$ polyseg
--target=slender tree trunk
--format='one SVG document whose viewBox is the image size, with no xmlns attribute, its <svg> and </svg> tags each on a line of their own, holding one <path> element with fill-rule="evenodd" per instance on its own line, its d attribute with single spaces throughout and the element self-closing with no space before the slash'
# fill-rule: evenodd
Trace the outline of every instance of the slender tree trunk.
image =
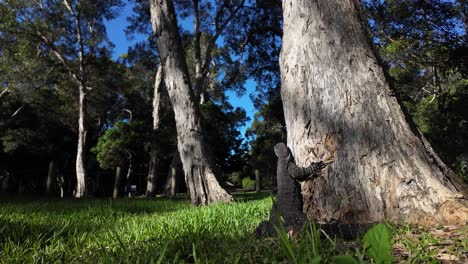
<svg viewBox="0 0 468 264">
<path fill-rule="evenodd" d="M 161 99 L 161 87 L 163 83 L 163 70 L 162 65 L 159 65 L 157 71 L 155 78 L 154 92 L 153 101 L 153 110 L 152 114 L 153 120 L 153 129 L 151 145 L 150 158 L 149 169 L 147 181 L 146 197 L 154 197 L 156 193 L 156 189 L 157 169 L 158 165 L 157 148 L 157 138 L 156 138 L 160 123 L 160 115 L 159 115 Z"/>
<path fill-rule="evenodd" d="M 174 111 L 177 131 L 178 147 L 192 204 L 197 205 L 204 205 L 215 202 L 224 201 L 230 201 L 232 198 L 219 184 L 215 176 L 214 171 L 213 164 L 207 153 L 208 149 L 204 141 L 204 137 L 201 125 L 199 109 L 195 104 L 190 78 L 178 30 L 175 12 L 172 0 L 162 1 L 150 0 L 151 8 L 151 18 L 155 34 L 157 38 L 157 43 L 164 71 L 164 79 Z"/>
<path fill-rule="evenodd" d="M 118 198 L 120 186 L 121 178 L 121 167 L 117 167 L 116 170 L 114 186 L 113 193 L 113 199 Z"/>
<path fill-rule="evenodd" d="M 130 194 L 130 187 L 131 183 L 130 178 L 133 172 L 133 161 L 132 156 L 129 152 L 128 154 L 128 166 L 126 178 L 126 186 L 125 190 L 127 194 Z"/>
<path fill-rule="evenodd" d="M 464 223 L 468 218 L 468 211 L 461 198 L 466 192 L 460 184 L 455 182 L 451 171 L 443 164 L 424 139 L 408 122 L 390 87 L 368 35 L 366 20 L 360 17 L 360 3 L 356 0 L 337 0 L 323 1 L 287 0 L 283 2 L 284 31 L 283 44 L 280 59 L 282 86 L 281 91 L 288 134 L 287 141 L 297 164 L 305 166 L 330 154 L 334 155 L 335 161 L 328 168 L 324 176 L 303 185 L 304 209 L 308 215 L 325 221 L 335 219 L 350 222 L 374 222 L 386 219 L 414 222 L 441 222 Z"/>
<path fill-rule="evenodd" d="M 76 169 L 76 178 L 77 182 L 76 183 L 75 198 L 80 198 L 85 196 L 86 192 L 86 167 L 85 163 L 86 157 L 86 134 L 87 132 L 85 126 L 85 118 L 86 98 L 86 94 L 84 91 L 84 87 L 80 85 L 79 102 L 79 115 L 78 124 L 79 128 L 78 133 L 78 144 L 77 148 Z"/>
<path fill-rule="evenodd" d="M 147 184 L 145 196 L 148 197 L 154 197 L 156 194 L 156 182 L 157 166 L 158 160 L 156 151 L 151 151 L 150 154 L 150 159 L 149 166 L 148 170 L 149 170 L 147 178 Z"/>
<path fill-rule="evenodd" d="M 171 170 L 171 190 L 170 194 L 172 197 L 176 196 L 177 192 L 177 169 L 174 167 L 172 167 Z"/>
<path fill-rule="evenodd" d="M 48 175 L 47 179 L 46 188 L 46 193 L 50 195 L 52 193 L 53 189 L 53 184 L 56 177 L 56 168 L 55 163 L 52 159 L 49 163 Z"/>
<path fill-rule="evenodd" d="M 256 181 L 255 188 L 256 192 L 260 192 L 261 188 L 261 177 L 260 170 L 256 169 L 255 172 L 255 183 Z"/>
</svg>

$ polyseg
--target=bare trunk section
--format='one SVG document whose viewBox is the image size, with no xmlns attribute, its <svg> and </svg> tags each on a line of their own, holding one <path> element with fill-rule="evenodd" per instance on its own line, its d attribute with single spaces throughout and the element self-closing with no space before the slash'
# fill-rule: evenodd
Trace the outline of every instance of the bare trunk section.
<svg viewBox="0 0 468 264">
<path fill-rule="evenodd" d="M 195 103 L 204 103 L 201 101 L 202 99 L 203 90 L 202 85 L 203 79 L 202 68 L 201 45 L 201 31 L 200 33 L 199 1 L 197 0 L 192 0 L 194 11 L 194 51 L 195 69 L 194 92 Z"/>
<path fill-rule="evenodd" d="M 126 183 L 125 192 L 130 195 L 130 187 L 131 183 L 130 179 L 133 172 L 133 158 L 131 154 L 130 153 L 126 153 L 128 154 L 128 165 L 126 179 Z"/>
<path fill-rule="evenodd" d="M 49 163 L 48 174 L 46 185 L 46 193 L 50 195 L 53 191 L 53 187 L 54 181 L 56 178 L 56 168 L 55 163 L 52 159 Z"/>
<path fill-rule="evenodd" d="M 255 188 L 256 192 L 260 192 L 261 188 L 261 177 L 260 170 L 256 169 L 255 172 Z"/>
<path fill-rule="evenodd" d="M 161 86 L 163 82 L 163 70 L 162 65 L 159 65 L 157 71 L 155 79 L 154 91 L 153 102 L 153 110 L 152 114 L 153 120 L 153 132 L 152 136 L 150 157 L 149 170 L 147 180 L 146 197 L 154 197 L 156 193 L 156 189 L 157 169 L 158 165 L 157 148 L 156 133 L 159 128 L 160 123 L 160 119 L 159 115 L 161 99 Z"/>
<path fill-rule="evenodd" d="M 304 209 L 308 216 L 327 221 L 338 219 L 344 222 L 375 222 L 387 219 L 395 220 L 461 223 L 467 220 L 468 211 L 460 199 L 464 194 L 461 185 L 453 182 L 450 171 L 437 157 L 427 143 L 414 133 L 390 88 L 366 31 L 366 20 L 361 19 L 358 1 L 350 0 L 310 1 L 288 0 L 283 2 L 284 32 L 280 61 L 282 81 L 282 97 L 288 134 L 287 141 L 298 166 L 304 166 L 329 154 L 335 155 L 335 162 L 329 166 L 323 178 L 305 183 L 302 187 L 305 202 Z"/>
<path fill-rule="evenodd" d="M 115 179 L 113 191 L 113 196 L 111 197 L 115 198 L 113 199 L 118 198 L 119 194 L 119 193 L 121 178 L 121 167 L 118 167 L 116 168 Z"/>
<path fill-rule="evenodd" d="M 178 30 L 173 2 L 169 0 L 163 1 L 151 0 L 151 18 L 155 34 L 157 38 L 157 43 L 164 71 L 164 79 L 173 108 L 174 109 L 178 141 L 178 147 L 192 204 L 197 205 L 204 205 L 215 202 L 224 201 L 222 202 L 231 201 L 232 197 L 220 186 L 215 176 L 212 163 L 207 153 L 207 149 L 204 140 L 200 119 L 200 114 L 198 109 L 194 102 L 194 98 L 187 66 Z"/>
<path fill-rule="evenodd" d="M 168 177 L 164 186 L 163 194 L 165 195 L 174 196 L 177 194 L 178 186 L 178 177 L 179 173 L 178 172 L 180 169 L 181 165 L 180 156 L 178 152 L 176 152 L 171 162 L 169 169 Z"/>
<path fill-rule="evenodd" d="M 85 126 L 85 118 L 86 98 L 86 94 L 84 91 L 84 87 L 80 87 L 79 102 L 79 112 L 78 127 L 79 125 L 78 134 L 78 144 L 77 148 L 76 169 L 76 181 L 75 198 L 80 198 L 85 196 L 86 192 L 86 164 L 85 166 L 86 155 L 85 150 L 86 152 L 86 134 L 87 132 Z"/>
<path fill-rule="evenodd" d="M 157 158 L 157 154 L 155 151 L 151 151 L 150 154 L 149 171 L 147 179 L 147 184 L 145 196 L 148 197 L 154 197 L 156 194 L 156 182 L 157 164 L 158 160 Z"/>
</svg>

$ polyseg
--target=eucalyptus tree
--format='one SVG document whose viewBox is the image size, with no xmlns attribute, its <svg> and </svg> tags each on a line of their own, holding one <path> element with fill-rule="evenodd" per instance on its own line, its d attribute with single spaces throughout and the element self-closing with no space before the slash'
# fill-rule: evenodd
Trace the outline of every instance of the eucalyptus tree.
<svg viewBox="0 0 468 264">
<path fill-rule="evenodd" d="M 305 165 L 331 154 L 336 158 L 321 177 L 303 185 L 305 211 L 311 216 L 324 220 L 338 219 L 342 221 L 371 222 L 387 219 L 396 221 L 403 220 L 414 223 L 427 222 L 444 222 L 459 223 L 468 220 L 468 210 L 462 201 L 467 189 L 453 177 L 453 173 L 438 157 L 424 138 L 407 119 L 386 77 L 367 30 L 367 20 L 362 16 L 360 0 L 341 0 L 321 2 L 288 0 L 283 2 L 284 34 L 280 62 L 282 84 L 281 91 L 287 131 L 287 142 L 298 165 Z"/>
<path fill-rule="evenodd" d="M 206 101 L 205 94 L 210 85 L 209 79 L 214 49 L 217 41 L 226 27 L 242 8 L 245 1 L 224 1 L 220 3 L 213 3 L 209 1 L 178 1 L 178 9 L 189 7 L 193 8 L 194 27 L 193 36 L 193 58 L 195 69 L 192 79 L 186 61 L 191 58 L 184 51 L 177 21 L 177 15 L 172 1 L 166 1 L 162 3 L 157 1 L 150 1 L 151 19 L 157 41 L 158 51 L 160 55 L 164 82 L 170 96 L 175 115 L 178 137 L 178 148 L 183 166 L 186 180 L 192 204 L 206 204 L 218 201 L 231 201 L 231 196 L 224 191 L 216 180 L 215 172 L 203 130 L 200 120 L 200 111 L 197 105 Z M 203 15 L 211 18 L 200 19 Z M 231 57 L 225 57 L 228 61 Z M 201 29 L 205 29 L 204 34 Z M 226 75 L 230 74 L 226 71 Z"/>
<path fill-rule="evenodd" d="M 3 33 L 14 36 L 14 38 L 33 43 L 37 48 L 38 54 L 46 54 L 47 63 L 51 66 L 51 71 L 58 72 L 69 77 L 67 85 L 74 88 L 72 94 L 77 96 L 78 115 L 77 119 L 78 133 L 76 163 L 76 180 L 75 197 L 80 198 L 86 194 L 86 137 L 87 133 L 86 118 L 87 104 L 90 96 L 99 86 L 89 77 L 93 70 L 90 66 L 96 58 L 108 56 L 110 44 L 106 38 L 104 20 L 114 18 L 118 7 L 122 5 L 121 0 L 106 0 L 97 2 L 88 0 L 52 0 L 14 1 L 6 0 L 1 3 L 2 12 L 12 19 L 2 28 Z"/>
</svg>

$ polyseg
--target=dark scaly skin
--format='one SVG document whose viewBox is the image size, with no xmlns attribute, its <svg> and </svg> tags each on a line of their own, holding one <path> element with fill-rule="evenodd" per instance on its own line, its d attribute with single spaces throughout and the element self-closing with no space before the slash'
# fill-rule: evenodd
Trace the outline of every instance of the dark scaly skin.
<svg viewBox="0 0 468 264">
<path fill-rule="evenodd" d="M 262 222 L 256 230 L 254 234 L 258 237 L 267 234 L 271 235 L 275 233 L 272 225 L 278 226 L 282 225 L 287 229 L 293 227 L 301 229 L 303 225 L 307 223 L 307 218 L 303 212 L 302 207 L 303 207 L 301 191 L 299 181 L 304 181 L 310 179 L 326 166 L 321 162 L 312 163 L 310 166 L 304 168 L 298 167 L 295 163 L 291 161 L 291 157 L 288 147 L 283 143 L 279 143 L 274 146 L 275 153 L 278 158 L 277 165 L 277 180 L 278 192 L 276 197 L 276 201 L 270 212 L 270 217 L 268 222 Z"/>
<path fill-rule="evenodd" d="M 269 221 L 262 221 L 255 231 L 256 238 L 263 236 L 271 236 L 276 234 L 274 226 L 278 227 L 283 226 L 286 231 L 300 232 L 305 225 L 308 224 L 308 220 L 303 211 L 303 206 L 301 190 L 299 182 L 313 179 L 326 166 L 322 161 L 314 162 L 307 167 L 303 168 L 296 165 L 291 159 L 290 151 L 284 143 L 279 143 L 274 146 L 275 153 L 278 158 L 277 165 L 277 173 L 278 191 L 276 199 L 270 212 L 270 216 Z M 344 239 L 352 239 L 363 235 L 373 224 L 350 224 L 332 223 L 330 224 L 318 224 L 318 227 L 330 237 L 338 236 Z"/>
</svg>

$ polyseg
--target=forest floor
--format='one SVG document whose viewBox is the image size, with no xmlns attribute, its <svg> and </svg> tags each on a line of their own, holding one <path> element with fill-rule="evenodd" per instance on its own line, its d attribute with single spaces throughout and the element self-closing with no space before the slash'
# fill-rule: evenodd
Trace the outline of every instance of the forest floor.
<svg viewBox="0 0 468 264">
<path fill-rule="evenodd" d="M 49 199 L 34 197 L 0 197 L 0 263 L 309 263 L 315 261 L 322 263 L 351 263 L 372 262 L 370 250 L 369 255 L 361 240 L 345 241 L 337 239 L 322 239 L 312 231 L 298 240 L 290 240 L 284 232 L 277 238 L 255 239 L 252 234 L 257 225 L 263 220 L 267 219 L 272 202 L 270 192 L 257 193 L 240 193 L 235 195 L 236 203 L 215 205 L 207 207 L 191 207 L 184 196 L 173 198 L 158 198 L 151 200 L 142 198 L 126 199 Z M 391 227 L 393 234 L 391 252 L 397 262 L 408 263 L 468 263 L 468 227 L 429 227 L 408 225 L 397 228 Z"/>
</svg>

